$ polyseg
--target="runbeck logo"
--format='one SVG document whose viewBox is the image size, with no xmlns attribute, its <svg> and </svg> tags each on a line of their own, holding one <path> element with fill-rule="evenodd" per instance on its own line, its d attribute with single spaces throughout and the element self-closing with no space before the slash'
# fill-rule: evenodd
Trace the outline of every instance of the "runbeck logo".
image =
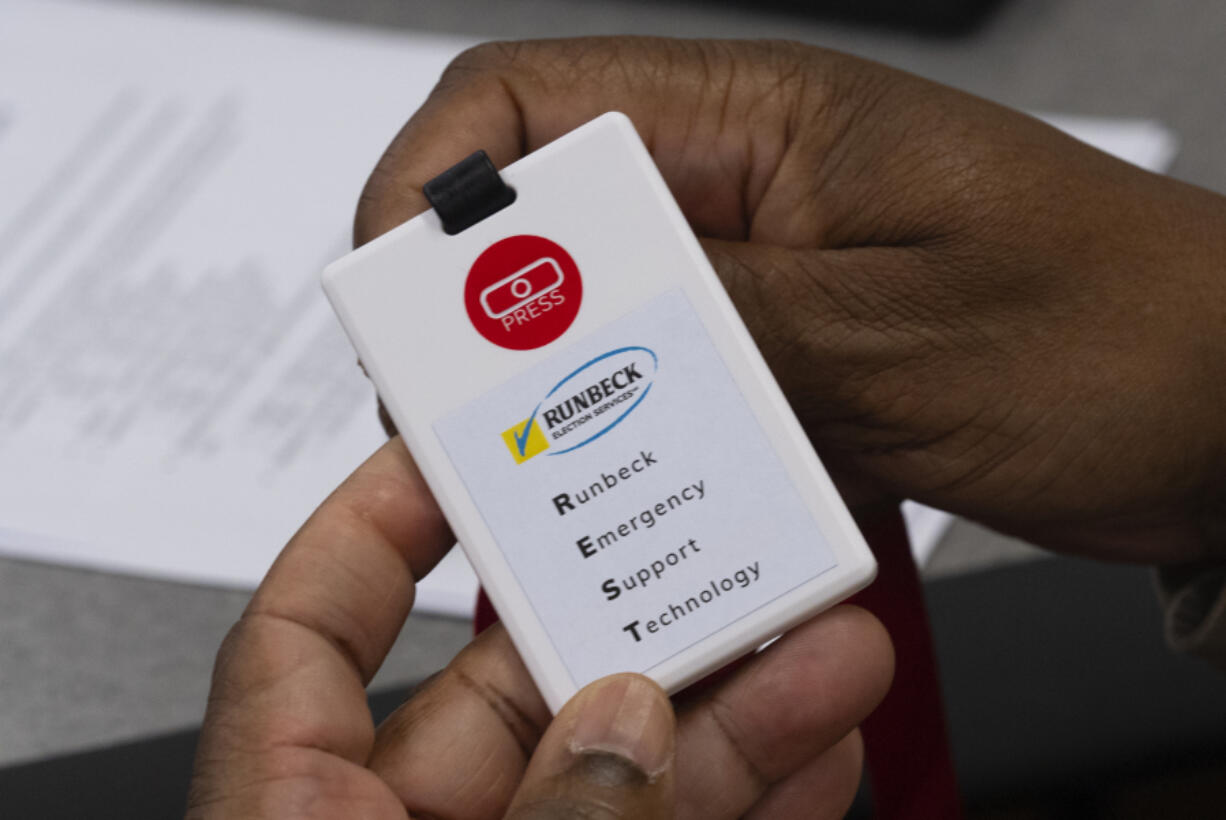
<svg viewBox="0 0 1226 820">
<path fill-rule="evenodd" d="M 502 439 L 518 464 L 544 452 L 551 456 L 565 454 L 588 444 L 613 429 L 641 403 L 651 389 L 658 367 L 657 355 L 647 347 L 629 346 L 609 351 L 586 362 L 557 383 L 546 395 L 527 418 L 502 433 Z"/>
</svg>

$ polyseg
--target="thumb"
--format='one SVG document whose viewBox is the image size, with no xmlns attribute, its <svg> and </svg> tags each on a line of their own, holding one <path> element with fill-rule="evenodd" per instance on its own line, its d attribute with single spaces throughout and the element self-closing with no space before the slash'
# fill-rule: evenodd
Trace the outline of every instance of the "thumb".
<svg viewBox="0 0 1226 820">
<path fill-rule="evenodd" d="M 861 349 L 863 336 L 880 337 L 874 325 L 878 316 L 877 285 L 872 275 L 873 265 L 881 265 L 885 260 L 861 252 L 788 247 L 751 242 L 739 242 L 703 238 L 702 247 L 754 340 L 803 421 L 839 416 L 838 398 L 843 394 L 846 380 L 854 377 L 864 355 L 878 352 L 875 348 Z"/>
<path fill-rule="evenodd" d="M 872 517 L 898 503 L 867 470 L 860 453 L 893 442 L 886 440 L 861 441 L 864 423 L 877 417 L 880 399 L 891 385 L 880 374 L 898 374 L 900 364 L 921 359 L 914 340 L 922 335 L 907 321 L 920 311 L 916 306 L 909 317 L 899 315 L 898 301 L 918 306 L 920 298 L 906 300 L 890 290 L 893 281 L 918 278 L 924 273 L 902 253 L 890 248 L 861 248 L 845 250 L 800 249 L 757 243 L 702 239 L 703 248 L 750 333 L 854 515 Z M 891 431 L 878 424 L 873 429 L 880 438 Z"/>
<path fill-rule="evenodd" d="M 656 683 L 638 674 L 622 674 L 605 678 L 588 685 L 563 707 L 545 733 L 534 754 L 508 812 L 507 820 L 549 820 L 553 818 L 671 818 L 673 814 L 673 764 L 675 721 L 670 701 Z"/>
</svg>

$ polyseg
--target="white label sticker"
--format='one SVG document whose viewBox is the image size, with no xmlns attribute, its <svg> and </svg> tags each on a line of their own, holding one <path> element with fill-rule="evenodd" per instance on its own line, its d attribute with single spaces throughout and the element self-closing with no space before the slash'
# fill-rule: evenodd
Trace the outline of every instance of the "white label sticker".
<svg viewBox="0 0 1226 820">
<path fill-rule="evenodd" d="M 577 685 L 620 671 L 643 672 L 836 565 L 832 551 L 796 491 L 686 297 L 672 290 L 434 423 L 437 434 Z"/>
</svg>

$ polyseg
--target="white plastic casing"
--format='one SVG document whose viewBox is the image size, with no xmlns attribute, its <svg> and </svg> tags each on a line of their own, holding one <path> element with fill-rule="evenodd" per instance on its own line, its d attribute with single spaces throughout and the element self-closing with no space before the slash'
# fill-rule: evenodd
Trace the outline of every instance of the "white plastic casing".
<svg viewBox="0 0 1226 820">
<path fill-rule="evenodd" d="M 436 212 L 427 211 L 327 267 L 323 286 L 396 424 L 549 706 L 555 711 L 589 680 L 576 676 L 549 630 L 585 630 L 585 611 L 600 617 L 611 605 L 592 587 L 590 609 L 575 608 L 569 625 L 546 624 L 545 602 L 531 598 L 499 540 L 471 489 L 474 476 L 462 474 L 440 434 L 446 420 L 518 376 L 560 359 L 569 349 L 651 304 L 689 302 L 789 484 L 819 533 L 830 566 L 767 602 L 692 640 L 676 652 L 643 668 L 600 670 L 644 672 L 672 693 L 867 585 L 875 575 L 876 562 L 628 118 L 618 113 L 607 113 L 505 168 L 501 176 L 518 193 L 515 203 L 454 236 L 445 235 Z M 510 350 L 491 343 L 475 330 L 464 305 L 465 278 L 476 257 L 494 242 L 520 234 L 544 236 L 568 250 L 582 272 L 583 300 L 573 324 L 557 340 L 533 350 Z M 574 533 L 559 530 L 557 544 L 546 544 L 553 589 L 590 583 L 577 574 L 587 566 L 575 557 Z M 706 579 L 703 570 L 686 569 L 666 583 L 658 578 L 634 596 L 665 595 L 676 602 Z M 524 506 L 533 527 L 560 528 L 564 522 L 547 507 L 553 488 L 543 487 L 541 504 Z M 630 639 L 627 632 L 592 629 L 590 638 L 616 658 Z M 754 524 L 748 532 L 730 534 L 747 561 L 759 554 L 768 559 L 773 545 L 754 543 Z M 618 464 L 611 440 L 635 435 L 629 424 L 605 437 L 612 468 Z M 491 431 L 491 458 L 511 458 L 497 436 L 503 428 Z M 506 425 L 522 421 L 528 412 L 508 407 Z M 618 500 L 621 512 L 635 509 L 628 488 Z M 713 510 L 694 504 L 693 521 Z M 655 553 L 643 547 L 643 564 Z M 740 480 L 755 481 L 752 469 Z M 658 396 L 645 396 L 644 409 Z M 720 410 L 707 407 L 702 418 Z"/>
</svg>

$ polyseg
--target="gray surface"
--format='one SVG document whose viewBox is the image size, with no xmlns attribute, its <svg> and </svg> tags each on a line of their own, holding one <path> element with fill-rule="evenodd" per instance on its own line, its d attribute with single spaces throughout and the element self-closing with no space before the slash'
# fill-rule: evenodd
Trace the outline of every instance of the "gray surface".
<svg viewBox="0 0 1226 820">
<path fill-rule="evenodd" d="M 199 587 L 0 559 L 0 766 L 199 724 L 206 699 L 214 654 L 230 626 L 237 620 L 249 597 L 249 592 Z M 442 667 L 472 633 L 468 621 L 428 616 L 413 616 L 371 686 L 377 687 L 415 681 Z"/>
<path fill-rule="evenodd" d="M 859 53 L 1018 107 L 1075 113 L 1156 117 L 1175 129 L 1184 143 L 1172 174 L 1220 191 L 1226 190 L 1226 165 L 1220 155 L 1220 135 L 1226 132 L 1226 105 L 1220 91 L 1226 67 L 1226 4 L 1192 0 L 1012 0 L 978 35 L 958 40 L 930 39 L 821 23 L 721 3 L 706 6 L 588 0 L 454 0 L 444 3 L 402 0 L 258 0 L 228 4 L 264 6 L 386 26 L 506 38 L 568 34 L 631 33 L 690 36 L 787 37 Z M 83 748 L 184 726 L 200 720 L 215 647 L 246 601 L 246 593 L 193 587 L 0 560 L 0 764 Z M 468 634 L 466 623 L 415 617 L 378 680 L 389 683 L 412 680 L 440 666 Z M 965 523 L 951 533 L 936 567 L 947 571 L 1025 549 Z"/>
</svg>

